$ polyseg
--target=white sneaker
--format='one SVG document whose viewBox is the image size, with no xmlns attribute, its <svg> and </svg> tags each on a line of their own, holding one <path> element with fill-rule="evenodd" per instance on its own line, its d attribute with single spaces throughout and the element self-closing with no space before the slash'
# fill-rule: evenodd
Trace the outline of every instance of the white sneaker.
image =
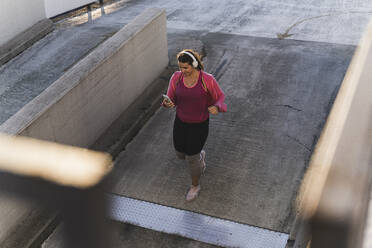
<svg viewBox="0 0 372 248">
<path fill-rule="evenodd" d="M 200 185 L 196 186 L 194 186 L 192 185 L 189 190 L 186 197 L 186 201 L 191 201 L 195 199 L 198 195 L 200 190 Z"/>
</svg>

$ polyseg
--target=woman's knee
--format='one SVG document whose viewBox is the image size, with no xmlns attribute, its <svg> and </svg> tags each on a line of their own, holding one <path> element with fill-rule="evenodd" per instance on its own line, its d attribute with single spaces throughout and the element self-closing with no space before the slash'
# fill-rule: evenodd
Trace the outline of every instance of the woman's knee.
<svg viewBox="0 0 372 248">
<path fill-rule="evenodd" d="M 186 156 L 185 153 L 180 152 L 176 151 L 175 150 L 176 154 L 176 155 L 179 159 L 184 160 L 185 160 Z"/>
<path fill-rule="evenodd" d="M 200 176 L 201 172 L 200 154 L 200 153 L 197 154 L 189 156 L 187 154 L 186 159 L 188 163 L 189 169 L 192 175 L 195 176 Z"/>
</svg>

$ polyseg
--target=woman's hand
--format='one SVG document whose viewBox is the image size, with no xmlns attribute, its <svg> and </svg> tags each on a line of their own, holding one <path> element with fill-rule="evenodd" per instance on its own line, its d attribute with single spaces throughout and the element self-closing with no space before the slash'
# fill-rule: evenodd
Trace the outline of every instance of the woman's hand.
<svg viewBox="0 0 372 248">
<path fill-rule="evenodd" d="M 218 108 L 215 106 L 212 106 L 208 107 L 208 109 L 209 113 L 214 114 L 212 115 L 218 114 Z"/>
<path fill-rule="evenodd" d="M 165 99 L 163 99 L 162 106 L 166 107 L 167 108 L 174 108 L 175 106 L 173 102 L 170 102 Z"/>
</svg>

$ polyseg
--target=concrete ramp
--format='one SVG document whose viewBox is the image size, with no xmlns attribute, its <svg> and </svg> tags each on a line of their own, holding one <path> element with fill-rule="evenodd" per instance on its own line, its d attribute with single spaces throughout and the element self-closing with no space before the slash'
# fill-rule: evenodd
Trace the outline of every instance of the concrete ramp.
<svg viewBox="0 0 372 248">
<path fill-rule="evenodd" d="M 309 160 L 350 61 L 356 47 L 325 43 L 282 40 L 193 31 L 172 30 L 167 34 L 171 59 L 181 47 L 194 47 L 205 54 L 206 70 L 214 74 L 220 83 L 227 96 L 228 112 L 211 117 L 209 138 L 206 145 L 207 157 L 207 170 L 202 180 L 202 191 L 195 201 L 187 203 L 184 198 L 190 184 L 186 163 L 177 159 L 172 147 L 172 127 L 175 110 L 159 109 L 118 157 L 111 180 L 112 184 L 109 191 L 124 204 L 113 204 L 109 216 L 113 219 L 136 225 L 114 223 L 112 234 L 113 247 L 212 247 L 216 245 L 235 244 L 231 247 L 267 248 L 271 238 L 288 237 L 295 216 L 294 201 Z M 44 243 L 43 248 L 62 247 L 61 225 Z M 244 232 L 244 241 L 236 246 L 237 239 L 231 238 L 242 233 L 235 226 L 254 232 Z M 278 248 L 286 245 L 276 243 Z"/>
<path fill-rule="evenodd" d="M 112 193 L 199 213 L 280 232 L 289 233 L 295 215 L 293 204 L 302 178 L 315 144 L 345 73 L 355 48 L 354 46 L 338 45 L 326 43 L 261 38 L 223 34 L 204 34 L 200 32 L 185 32 L 174 36 L 169 35 L 169 44 L 175 44 L 186 39 L 196 39 L 201 41 L 206 55 L 206 71 L 213 73 L 218 80 L 227 97 L 228 112 L 211 117 L 209 137 L 205 148 L 206 152 L 207 169 L 201 183 L 202 189 L 198 199 L 190 203 L 185 202 L 185 195 L 191 182 L 185 162 L 177 160 L 172 145 L 172 127 L 175 114 L 173 110 L 160 109 L 144 127 L 138 135 L 117 158 L 113 179 Z"/>
</svg>

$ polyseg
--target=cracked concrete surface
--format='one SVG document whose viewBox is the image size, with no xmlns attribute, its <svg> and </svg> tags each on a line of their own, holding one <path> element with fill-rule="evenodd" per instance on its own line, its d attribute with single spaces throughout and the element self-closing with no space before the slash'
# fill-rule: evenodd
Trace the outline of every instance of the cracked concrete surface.
<svg viewBox="0 0 372 248">
<path fill-rule="evenodd" d="M 186 32 L 182 35 L 169 35 L 170 50 L 186 37 L 193 41 L 198 40 L 206 52 L 206 70 L 216 75 L 227 97 L 228 112 L 211 117 L 210 134 L 206 147 L 208 168 L 202 182 L 202 191 L 199 199 L 191 203 L 185 203 L 184 196 L 190 183 L 186 166 L 182 161 L 178 161 L 173 151 L 172 138 L 173 111 L 160 109 L 128 146 L 116 161 L 116 170 L 112 179 L 114 193 L 178 208 L 194 211 L 280 232 L 289 232 L 294 217 L 293 204 L 302 177 L 329 110 L 329 103 L 334 100 L 334 93 L 340 85 L 354 50 L 354 46 L 338 45 L 326 43 L 271 39 L 216 33 Z"/>
</svg>

